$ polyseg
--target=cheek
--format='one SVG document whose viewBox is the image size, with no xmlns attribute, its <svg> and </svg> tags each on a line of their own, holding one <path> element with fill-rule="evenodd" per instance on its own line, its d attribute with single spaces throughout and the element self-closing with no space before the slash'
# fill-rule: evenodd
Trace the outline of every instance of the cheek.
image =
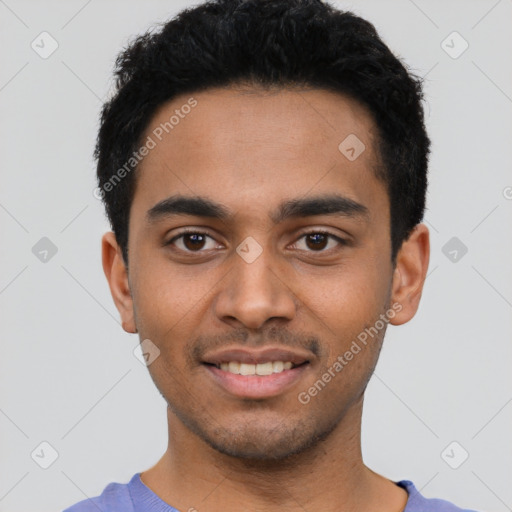
<svg viewBox="0 0 512 512">
<path fill-rule="evenodd" d="M 144 265 L 139 265 L 139 272 L 134 278 L 135 287 L 133 294 L 136 322 L 141 340 L 148 339 L 159 349 L 159 357 L 147 368 L 156 386 L 164 396 L 174 395 L 172 402 L 178 402 L 184 399 L 176 390 L 183 389 L 184 383 L 193 379 L 197 368 L 192 365 L 186 356 L 188 352 L 187 343 L 198 335 L 204 321 L 208 316 L 209 301 L 219 279 L 214 272 L 199 272 L 196 266 L 173 266 L 167 261 L 158 261 L 148 255 Z"/>
<path fill-rule="evenodd" d="M 201 298 L 204 294 L 201 289 L 194 292 L 184 289 L 179 275 L 164 274 L 155 268 L 148 265 L 145 275 L 140 275 L 134 295 L 134 306 L 136 313 L 136 321 L 141 341 L 148 339 L 158 348 L 158 355 L 148 367 L 152 380 L 163 396 L 167 398 L 172 397 L 172 403 L 181 401 L 179 390 L 183 390 L 184 383 L 192 378 L 190 363 L 185 356 L 184 348 L 188 340 L 192 339 L 196 333 L 199 325 L 198 317 L 201 313 L 202 303 Z"/>
<path fill-rule="evenodd" d="M 313 277 L 301 276 L 297 281 L 302 291 L 300 295 L 304 297 L 305 305 L 310 309 L 324 322 L 331 332 L 339 335 L 344 338 L 348 335 L 354 335 L 367 324 L 374 321 L 385 308 L 389 297 L 390 289 L 390 269 L 384 264 L 373 261 L 364 262 L 361 258 L 354 258 L 331 272 Z"/>
<path fill-rule="evenodd" d="M 187 319 L 202 313 L 212 289 L 219 279 L 214 272 L 203 270 L 194 265 L 177 265 L 173 264 L 161 254 L 154 255 L 149 250 L 147 254 L 141 253 L 137 267 L 138 271 L 134 276 L 133 298 L 139 332 L 148 336 L 165 337 L 168 331 L 175 338 L 175 331 L 182 331 L 187 323 Z"/>
<path fill-rule="evenodd" d="M 380 319 L 382 314 L 386 311 L 389 294 L 388 274 L 374 266 L 363 266 L 342 272 L 337 276 L 323 282 L 321 289 L 312 296 L 308 305 L 312 313 L 311 318 L 320 318 L 319 327 L 322 331 L 326 356 L 319 369 L 313 387 L 303 391 L 321 396 L 313 407 L 321 408 L 323 403 L 337 404 L 336 407 L 346 407 L 362 395 L 378 359 L 386 326 Z M 310 286 L 309 290 L 315 289 Z"/>
</svg>

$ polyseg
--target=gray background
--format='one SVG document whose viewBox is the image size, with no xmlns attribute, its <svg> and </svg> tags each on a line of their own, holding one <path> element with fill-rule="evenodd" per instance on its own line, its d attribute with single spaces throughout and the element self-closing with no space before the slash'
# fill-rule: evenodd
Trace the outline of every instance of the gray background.
<svg viewBox="0 0 512 512">
<path fill-rule="evenodd" d="M 122 331 L 100 264 L 100 236 L 108 228 L 100 202 L 92 194 L 95 185 L 92 155 L 100 106 L 111 86 L 110 76 L 115 56 L 129 38 L 193 3 L 182 1 L 46 1 L 0 0 L 0 149 L 1 163 L 0 218 L 2 238 L 0 292 L 2 354 L 0 358 L 0 511 L 54 511 L 101 492 L 109 481 L 126 482 L 132 475 L 153 465 L 166 448 L 166 409 L 145 368 L 132 353 L 139 339 Z M 478 510 L 502 512 L 512 509 L 512 388 L 511 384 L 512 254 L 512 149 L 512 0 L 482 1 L 369 0 L 336 3 L 371 20 L 390 47 L 420 75 L 427 75 L 426 116 L 433 144 L 427 217 L 432 239 L 431 263 L 420 310 L 408 325 L 389 328 L 382 356 L 367 393 L 363 425 L 363 450 L 366 464 L 392 479 L 412 479 L 425 496 L 439 496 Z M 45 60 L 30 46 L 46 30 L 60 46 Z M 59 250 L 44 257 L 44 236 Z M 39 466 L 53 461 L 46 440 L 59 456 L 46 470 Z M 464 42 L 451 32 L 457 31 L 470 47 L 455 59 Z M 442 249 L 453 236 L 455 246 Z M 461 242 L 469 249 L 462 257 Z"/>
</svg>

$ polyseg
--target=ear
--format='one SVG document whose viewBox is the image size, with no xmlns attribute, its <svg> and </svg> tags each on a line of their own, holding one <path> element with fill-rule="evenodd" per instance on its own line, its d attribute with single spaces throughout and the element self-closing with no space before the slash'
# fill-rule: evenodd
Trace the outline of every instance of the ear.
<svg viewBox="0 0 512 512">
<path fill-rule="evenodd" d="M 130 290 L 127 269 L 123 258 L 121 249 L 118 244 L 113 232 L 106 232 L 102 238 L 102 263 L 104 272 L 107 279 L 114 302 L 120 314 L 123 329 L 127 332 L 136 334 L 137 330 L 135 323 L 133 301 Z"/>
<path fill-rule="evenodd" d="M 430 251 L 429 231 L 425 224 L 421 224 L 416 225 L 408 239 L 404 241 L 397 255 L 396 266 L 394 272 L 392 284 L 391 303 L 396 303 L 401 305 L 401 309 L 396 308 L 397 313 L 389 322 L 394 325 L 400 325 L 409 321 L 415 314 L 418 308 L 429 263 Z"/>
</svg>

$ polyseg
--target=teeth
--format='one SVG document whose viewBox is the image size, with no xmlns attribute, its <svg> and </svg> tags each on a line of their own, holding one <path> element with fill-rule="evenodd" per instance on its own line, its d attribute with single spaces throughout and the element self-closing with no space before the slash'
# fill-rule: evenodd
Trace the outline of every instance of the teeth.
<svg viewBox="0 0 512 512">
<path fill-rule="evenodd" d="M 250 375 L 266 376 L 275 373 L 281 373 L 282 371 L 291 369 L 293 365 L 292 362 L 288 362 L 278 361 L 255 364 L 243 363 L 231 361 L 229 363 L 225 362 L 220 364 L 220 369 L 231 373 L 243 375 L 245 376 Z"/>
<path fill-rule="evenodd" d="M 273 372 L 275 373 L 279 373 L 283 371 L 284 367 L 284 363 L 281 361 L 277 361 L 273 363 Z"/>
<path fill-rule="evenodd" d="M 229 362 L 228 364 L 228 368 L 227 370 L 233 373 L 239 374 L 240 364 L 241 363 L 236 362 Z"/>
<path fill-rule="evenodd" d="M 241 363 L 240 366 L 239 373 L 242 375 L 254 375 L 256 372 L 256 365 L 251 364 Z"/>
<path fill-rule="evenodd" d="M 266 363 L 261 363 L 256 365 L 256 374 L 261 376 L 270 375 L 273 373 L 273 364 L 272 362 L 268 362 Z"/>
</svg>

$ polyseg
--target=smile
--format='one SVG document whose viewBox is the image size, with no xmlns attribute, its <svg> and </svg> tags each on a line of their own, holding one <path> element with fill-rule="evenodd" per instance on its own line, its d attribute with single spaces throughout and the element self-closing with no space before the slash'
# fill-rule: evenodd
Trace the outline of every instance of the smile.
<svg viewBox="0 0 512 512">
<path fill-rule="evenodd" d="M 224 392 L 234 397 L 259 399 L 275 397 L 283 394 L 298 384 L 298 381 L 311 371 L 312 362 L 315 356 L 309 351 L 302 349 L 293 349 L 281 346 L 272 346 L 262 347 L 258 349 L 238 346 L 232 346 L 218 351 L 206 353 L 201 362 L 213 384 L 217 386 Z"/>
<path fill-rule="evenodd" d="M 263 363 L 253 364 L 234 361 L 220 363 L 217 367 L 224 371 L 245 376 L 253 375 L 264 376 L 270 375 L 274 373 L 280 373 L 286 370 L 288 370 L 295 366 L 291 361 L 270 361 Z"/>
</svg>

